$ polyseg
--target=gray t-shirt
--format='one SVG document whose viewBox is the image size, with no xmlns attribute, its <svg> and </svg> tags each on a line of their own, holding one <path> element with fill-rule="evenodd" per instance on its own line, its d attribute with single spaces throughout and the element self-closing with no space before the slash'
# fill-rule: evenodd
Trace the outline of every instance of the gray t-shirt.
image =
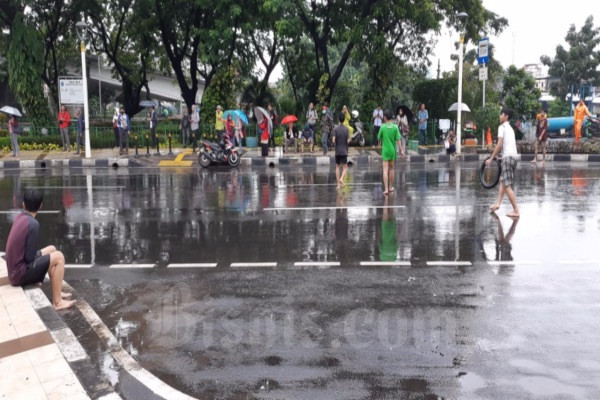
<svg viewBox="0 0 600 400">
<path fill-rule="evenodd" d="M 335 156 L 348 156 L 348 143 L 349 131 L 347 127 L 342 124 L 338 124 L 334 129 L 332 133 L 335 140 Z"/>
</svg>

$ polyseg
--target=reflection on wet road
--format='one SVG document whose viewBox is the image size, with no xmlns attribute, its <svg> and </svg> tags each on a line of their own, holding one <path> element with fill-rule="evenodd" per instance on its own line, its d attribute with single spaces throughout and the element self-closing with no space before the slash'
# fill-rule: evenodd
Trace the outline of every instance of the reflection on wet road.
<svg viewBox="0 0 600 400">
<path fill-rule="evenodd" d="M 45 214 L 39 216 L 43 239 L 56 244 L 76 267 L 67 271 L 66 279 L 90 303 L 127 349 L 142 365 L 173 386 L 200 399 L 260 399 L 535 398 L 599 398 L 600 367 L 597 340 L 600 261 L 596 247 L 600 237 L 600 168 L 584 166 L 519 167 L 515 185 L 522 217 L 516 221 L 506 217 L 507 202 L 496 216 L 487 211 L 497 193 L 480 188 L 477 164 L 467 164 L 461 169 L 444 165 L 405 166 L 397 174 L 397 193 L 389 198 L 383 197 L 379 168 L 351 167 L 348 185 L 338 192 L 332 170 L 312 167 L 251 170 L 214 169 L 191 173 L 166 173 L 98 171 L 94 176 L 8 176 L 0 180 L 0 210 L 7 211 L 19 207 L 19 193 L 28 186 L 45 187 Z M 0 214 L 0 250 L 4 246 L 12 214 Z M 109 362 L 99 355 L 100 364 Z"/>
</svg>

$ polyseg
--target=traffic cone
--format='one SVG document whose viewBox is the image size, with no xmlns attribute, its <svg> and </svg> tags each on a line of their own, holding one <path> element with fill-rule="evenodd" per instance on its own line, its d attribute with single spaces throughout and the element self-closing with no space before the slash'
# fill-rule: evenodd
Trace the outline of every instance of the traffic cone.
<svg viewBox="0 0 600 400">
<path fill-rule="evenodd" d="M 486 146 L 492 146 L 493 143 L 492 142 L 491 130 L 488 126 L 488 129 L 486 133 Z"/>
</svg>

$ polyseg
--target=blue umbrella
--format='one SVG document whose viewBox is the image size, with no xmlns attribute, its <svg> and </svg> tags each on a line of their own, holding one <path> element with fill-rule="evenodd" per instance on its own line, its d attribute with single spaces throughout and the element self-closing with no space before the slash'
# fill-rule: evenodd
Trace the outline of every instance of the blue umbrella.
<svg viewBox="0 0 600 400">
<path fill-rule="evenodd" d="M 244 124 L 247 125 L 249 124 L 249 121 L 247 117 L 243 111 L 241 110 L 234 110 L 235 114 L 239 117 Z"/>
<path fill-rule="evenodd" d="M 224 112 L 222 118 L 226 120 L 230 114 L 232 118 L 235 122 L 239 118 L 238 113 L 237 115 L 236 110 L 228 110 Z"/>
</svg>

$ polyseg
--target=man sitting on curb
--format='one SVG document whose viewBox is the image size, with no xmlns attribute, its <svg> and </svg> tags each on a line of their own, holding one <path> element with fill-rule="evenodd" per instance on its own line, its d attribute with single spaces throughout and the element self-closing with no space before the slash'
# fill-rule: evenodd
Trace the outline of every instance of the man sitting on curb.
<svg viewBox="0 0 600 400">
<path fill-rule="evenodd" d="M 61 292 L 64 273 L 64 255 L 53 246 L 48 246 L 38 251 L 39 238 L 40 234 L 39 222 L 35 219 L 36 215 L 42 204 L 43 196 L 39 190 L 30 189 L 25 192 L 23 199 L 23 206 L 25 211 L 15 217 L 8 238 L 6 248 L 6 257 L 9 279 L 13 286 L 24 286 L 42 283 L 47 272 L 50 277 L 53 298 L 52 299 L 53 305 L 56 310 L 67 309 L 73 305 L 74 301 L 66 300 L 72 295 Z"/>
</svg>

